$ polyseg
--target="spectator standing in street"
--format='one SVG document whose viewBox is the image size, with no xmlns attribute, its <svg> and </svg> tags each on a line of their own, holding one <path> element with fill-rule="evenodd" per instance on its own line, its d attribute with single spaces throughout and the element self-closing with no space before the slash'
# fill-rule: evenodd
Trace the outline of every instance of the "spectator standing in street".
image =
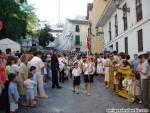
<svg viewBox="0 0 150 113">
<path fill-rule="evenodd" d="M 150 65 L 148 61 L 148 54 L 144 54 L 143 57 L 144 65 L 143 63 L 143 68 L 141 74 L 141 90 L 142 96 L 144 107 L 146 107 L 147 109 L 148 105 L 148 74 L 150 71 Z"/>
<path fill-rule="evenodd" d="M 139 55 L 138 57 L 139 63 L 137 67 L 135 72 L 135 76 L 138 76 L 136 77 L 140 79 L 135 81 L 137 81 L 136 83 L 137 86 L 138 84 L 139 81 L 140 85 L 139 84 L 140 88 L 139 86 L 140 91 L 139 95 L 137 95 L 139 93 L 138 92 L 139 91 L 137 91 L 136 90 L 138 90 L 138 86 L 137 87 L 137 89 L 135 86 L 135 96 L 136 100 L 140 100 L 139 101 L 138 103 L 142 103 L 142 100 L 141 93 L 142 95 L 141 90 L 141 84 L 142 86 L 141 77 L 141 73 L 143 69 L 144 60 L 143 62 L 142 58 L 143 60 L 143 55 Z M 136 93 L 136 92 L 137 93 L 137 94 Z"/>
<path fill-rule="evenodd" d="M 107 89 L 109 86 L 109 80 L 110 76 L 109 78 L 110 70 L 111 62 L 108 54 L 106 59 L 105 66 L 105 85 Z"/>
<path fill-rule="evenodd" d="M 2 108 L 4 104 L 4 100 L 6 102 L 4 99 L 6 98 L 4 98 L 5 94 L 5 90 L 6 91 L 4 86 L 6 82 L 6 74 L 5 67 L 3 63 L 3 59 L 4 57 L 2 53 L 2 51 L 0 51 L 0 108 Z M 4 108 L 3 107 L 3 109 L 4 109 Z"/>
<path fill-rule="evenodd" d="M 28 62 L 28 64 L 29 70 L 31 66 L 35 66 L 36 68 L 37 81 L 39 96 L 41 98 L 48 98 L 48 97 L 45 92 L 44 87 L 43 78 L 44 80 L 44 63 L 42 61 L 41 57 L 41 53 L 37 51 L 34 53 L 34 57 L 32 58 L 30 62 Z"/>
<path fill-rule="evenodd" d="M 9 56 L 7 59 L 6 68 L 5 67 L 6 71 L 6 78 L 8 81 L 8 75 L 11 73 L 15 73 L 14 69 L 12 67 L 13 63 L 14 65 L 15 59 L 13 56 Z"/>
<path fill-rule="evenodd" d="M 3 55 L 2 55 L 2 52 L 0 51 L 0 87 L 1 87 L 0 90 L 3 90 L 1 89 L 6 81 L 6 71 L 5 71 L 5 67 L 3 63 Z M 1 93 L 0 93 L 1 96 Z M 1 91 L 0 91 L 1 92 Z"/>
<path fill-rule="evenodd" d="M 12 67 L 16 75 L 18 75 L 19 70 L 18 61 L 17 63 L 18 59 L 17 57 L 16 57 L 13 63 Z"/>
<path fill-rule="evenodd" d="M 59 86 L 58 79 L 59 63 L 58 58 L 57 58 L 55 50 L 54 52 L 51 59 L 51 63 L 52 77 L 52 88 L 58 88 L 58 89 L 63 87 Z"/>
<path fill-rule="evenodd" d="M 6 73 L 6 81 L 4 85 L 6 87 L 3 89 L 2 96 L 2 101 L 1 99 L 2 104 L 2 108 L 4 108 L 5 112 L 8 113 L 9 113 L 10 109 L 9 111 L 10 106 L 9 108 L 8 92 L 9 80 L 9 75 L 13 73 L 14 74 L 15 73 L 12 67 L 14 60 L 15 60 L 14 57 L 10 56 L 7 58 L 7 59 L 5 71 Z"/>
<path fill-rule="evenodd" d="M 20 96 L 21 104 L 24 106 L 26 106 L 26 93 L 25 89 L 24 82 L 27 78 L 28 76 L 28 71 L 26 63 L 27 62 L 27 58 L 25 54 L 24 53 L 21 57 L 21 63 L 19 67 L 19 71 L 18 80 L 19 78 L 18 84 L 18 88 Z"/>
<path fill-rule="evenodd" d="M 8 57 L 12 56 L 11 55 L 11 49 L 9 48 L 6 49 L 6 54 L 5 58 L 7 61 Z"/>
<path fill-rule="evenodd" d="M 18 108 L 19 94 L 17 88 L 17 76 L 14 74 L 9 74 L 9 81 L 10 81 L 8 89 L 9 104 L 10 106 L 10 113 L 17 113 L 18 112 Z"/>
<path fill-rule="evenodd" d="M 134 58 L 131 63 L 132 70 L 135 72 L 139 63 L 140 63 L 138 57 L 138 55 L 136 54 L 134 54 Z"/>
<path fill-rule="evenodd" d="M 34 90 L 34 86 L 37 84 L 33 79 L 33 74 L 31 73 L 28 74 L 28 79 L 24 81 L 24 84 L 26 88 L 26 92 L 27 102 L 27 106 L 29 106 L 34 107 L 34 103 L 33 102 L 35 98 Z"/>
<path fill-rule="evenodd" d="M 30 73 L 34 74 L 33 75 L 32 80 L 36 82 L 35 86 L 34 84 L 34 90 L 33 88 L 34 92 L 34 99 L 37 103 L 38 100 L 37 99 L 38 94 L 37 96 L 37 81 L 36 68 L 35 66 L 31 66 L 30 71 Z"/>
<path fill-rule="evenodd" d="M 65 70 L 65 64 L 64 55 L 62 55 L 58 58 L 59 64 L 59 82 L 60 82 L 64 83 L 65 79 L 65 72 L 64 74 Z"/>
</svg>

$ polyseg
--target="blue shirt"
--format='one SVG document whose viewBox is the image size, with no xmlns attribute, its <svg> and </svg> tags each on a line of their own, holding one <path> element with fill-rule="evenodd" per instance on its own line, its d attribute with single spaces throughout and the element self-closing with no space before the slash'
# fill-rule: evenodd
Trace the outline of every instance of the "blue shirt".
<svg viewBox="0 0 150 113">
<path fill-rule="evenodd" d="M 16 101 L 20 100 L 19 99 L 19 94 L 17 89 L 17 85 L 15 83 L 11 82 L 10 83 L 8 88 L 9 102 L 10 103 L 15 103 L 14 98 L 13 100 L 12 94 L 14 94 L 16 98 Z"/>
<path fill-rule="evenodd" d="M 37 81 L 37 79 L 36 74 L 33 74 L 32 81 L 33 79 L 36 83 Z"/>
<path fill-rule="evenodd" d="M 136 69 L 139 63 L 139 60 L 135 60 L 135 58 L 131 63 L 131 64 L 133 71 L 136 71 Z"/>
</svg>

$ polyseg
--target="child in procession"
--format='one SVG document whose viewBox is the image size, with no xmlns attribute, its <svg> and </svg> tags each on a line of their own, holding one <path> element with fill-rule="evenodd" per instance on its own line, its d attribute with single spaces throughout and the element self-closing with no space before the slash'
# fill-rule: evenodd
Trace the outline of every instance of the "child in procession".
<svg viewBox="0 0 150 113">
<path fill-rule="evenodd" d="M 75 93 L 79 94 L 80 82 L 81 69 L 79 67 L 77 62 L 75 62 L 74 65 L 74 69 L 72 71 L 73 85 L 73 92 L 77 92 Z"/>
<path fill-rule="evenodd" d="M 38 97 L 37 92 L 37 80 L 36 71 L 36 67 L 35 66 L 31 66 L 30 71 L 31 74 L 32 72 L 33 76 L 32 80 L 36 82 L 36 84 L 34 86 L 34 99 L 36 102 L 37 104 L 37 95 Z"/>
<path fill-rule="evenodd" d="M 26 88 L 27 104 L 27 106 L 34 107 L 34 103 L 33 103 L 35 95 L 34 94 L 34 85 L 38 84 L 33 80 L 32 81 L 33 77 L 33 74 L 31 73 L 28 74 L 28 79 L 24 81 L 24 84 Z"/>
</svg>

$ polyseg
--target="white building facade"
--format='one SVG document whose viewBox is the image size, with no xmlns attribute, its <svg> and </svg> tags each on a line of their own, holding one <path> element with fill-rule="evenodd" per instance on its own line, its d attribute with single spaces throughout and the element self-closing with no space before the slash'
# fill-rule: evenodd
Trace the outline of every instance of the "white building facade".
<svg viewBox="0 0 150 113">
<path fill-rule="evenodd" d="M 85 52 L 86 50 L 86 40 L 88 33 L 88 21 L 86 20 L 69 19 L 68 19 L 66 21 L 65 27 L 64 25 L 63 38 L 61 40 L 61 45 L 60 49 L 64 50 L 75 51 L 81 51 Z"/>
<path fill-rule="evenodd" d="M 55 38 L 54 42 L 50 42 L 48 46 L 49 47 L 54 47 L 55 49 L 59 49 L 60 44 L 61 42 L 60 41 L 62 37 L 62 33 L 64 28 L 64 25 L 62 24 L 57 24 L 52 26 L 51 27 L 52 31 L 50 32 L 53 36 Z"/>
<path fill-rule="evenodd" d="M 150 30 L 149 32 L 150 26 L 150 0 L 120 0 L 119 8 L 123 8 L 121 9 L 119 9 L 116 7 L 115 0 L 109 0 L 109 1 L 103 13 L 101 18 L 100 18 L 98 23 L 97 26 L 103 26 L 104 28 L 104 50 L 109 50 L 107 51 L 115 50 L 119 52 L 124 52 L 127 54 L 132 55 L 136 53 L 141 54 L 150 50 L 150 43 L 149 45 L 150 40 L 149 35 L 150 37 Z"/>
</svg>

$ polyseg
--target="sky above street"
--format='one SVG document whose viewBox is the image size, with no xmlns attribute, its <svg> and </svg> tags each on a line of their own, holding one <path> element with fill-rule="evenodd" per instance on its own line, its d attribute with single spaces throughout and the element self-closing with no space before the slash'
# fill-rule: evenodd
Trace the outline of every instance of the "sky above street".
<svg viewBox="0 0 150 113">
<path fill-rule="evenodd" d="M 38 17 L 41 21 L 48 21 L 48 23 L 52 24 L 56 24 L 59 20 L 59 0 L 28 0 L 30 4 L 31 4 L 37 9 L 35 10 Z M 60 20 L 64 22 L 66 19 L 67 18 L 73 18 L 77 15 L 81 15 L 86 16 L 87 10 L 87 3 L 90 3 L 94 0 L 60 0 Z"/>
</svg>

